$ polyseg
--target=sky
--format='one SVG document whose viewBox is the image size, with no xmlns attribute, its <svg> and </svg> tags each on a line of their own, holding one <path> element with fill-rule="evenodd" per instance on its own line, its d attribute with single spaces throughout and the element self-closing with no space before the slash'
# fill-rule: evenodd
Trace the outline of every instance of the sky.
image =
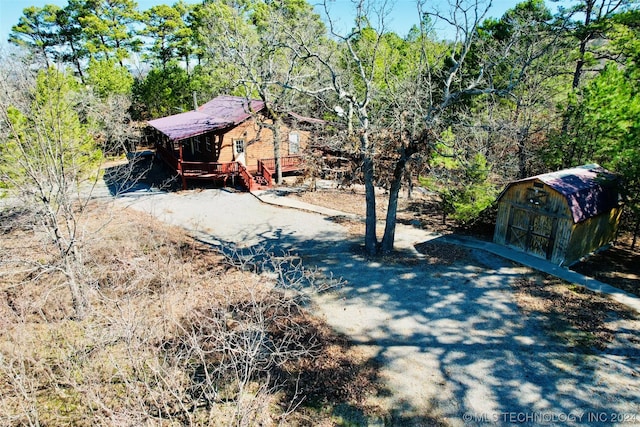
<svg viewBox="0 0 640 427">
<path fill-rule="evenodd" d="M 0 0 L 0 46 L 5 45 L 12 26 L 17 24 L 24 8 L 31 6 L 41 7 L 46 4 L 55 4 L 63 7 L 67 4 L 67 0 Z M 404 37 L 411 27 L 418 23 L 418 15 L 414 0 L 391 0 L 392 8 L 388 21 L 388 29 Z M 331 14 L 342 28 L 348 29 L 351 24 L 350 16 L 352 16 L 352 0 L 330 0 L 331 8 Z M 517 4 L 516 0 L 493 0 L 489 15 L 493 17 L 501 17 L 504 12 Z M 176 0 L 137 0 L 139 10 L 145 10 L 157 4 L 173 4 Z M 434 5 L 444 11 L 448 3 L 448 0 L 432 0 L 427 2 L 428 7 Z M 188 3 L 198 3 L 202 0 L 184 0 Z M 308 0 L 311 4 L 315 4 L 317 0 Z"/>
<path fill-rule="evenodd" d="M 19 19 L 22 15 L 23 9 L 32 6 L 42 7 L 46 4 L 54 4 L 64 8 L 68 4 L 67 0 L 0 0 L 0 43 L 5 45 L 12 26 L 17 24 Z M 155 5 L 162 4 L 174 4 L 178 0 L 137 0 L 139 10 L 146 10 Z M 200 3 L 202 0 L 183 0 L 187 3 Z"/>
</svg>

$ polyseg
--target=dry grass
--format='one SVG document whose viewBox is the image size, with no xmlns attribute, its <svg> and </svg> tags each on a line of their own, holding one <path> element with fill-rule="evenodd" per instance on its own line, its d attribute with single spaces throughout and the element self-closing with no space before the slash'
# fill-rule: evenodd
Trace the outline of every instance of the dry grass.
<svg viewBox="0 0 640 427">
<path fill-rule="evenodd" d="M 575 347 L 604 349 L 614 338 L 616 332 L 607 327 L 611 320 L 633 316 L 625 307 L 580 286 L 574 286 L 534 271 L 530 276 L 518 278 L 513 284 L 517 302 L 524 312 L 545 317 L 544 324 L 549 333 Z M 597 254 L 574 266 L 575 270 L 640 296 L 640 254 L 630 250 L 628 245 L 620 244 L 610 249 Z M 398 220 L 441 233 L 469 233 L 480 239 L 490 238 L 492 231 L 488 221 L 481 221 L 475 228 L 464 227 L 451 221 L 443 225 L 435 202 L 428 197 L 419 195 L 411 200 L 401 198 L 398 209 Z M 310 203 L 363 216 L 365 203 L 363 192 L 355 189 L 341 190 L 336 189 L 302 193 L 293 196 Z M 468 260 L 469 249 L 454 245 L 441 243 L 427 242 L 415 246 L 417 250 L 423 254 L 427 263 L 446 265 Z M 352 234 L 364 236 L 364 226 L 362 222 L 340 217 L 333 219 L 344 224 Z M 383 194 L 378 197 L 378 218 L 384 218 L 387 199 Z"/>
<path fill-rule="evenodd" d="M 357 215 L 364 217 L 366 212 L 366 205 L 363 191 L 354 187 L 349 189 L 330 189 L 308 192 L 290 193 L 288 197 L 296 198 L 302 201 L 316 205 L 339 210 L 346 213 Z M 381 220 L 386 214 L 386 210 L 388 201 L 388 197 L 383 194 L 378 194 L 376 198 L 376 216 Z"/>
<path fill-rule="evenodd" d="M 189 238 L 181 229 L 168 227 L 141 213 L 112 210 L 112 206 L 95 204 L 85 213 L 81 246 L 84 262 L 81 267 L 90 306 L 89 316 L 81 321 L 71 320 L 73 313 L 63 276 L 55 269 L 43 271 L 40 266 L 53 265 L 47 241 L 21 212 L 5 215 L 0 236 L 0 417 L 5 425 L 41 424 L 50 425 L 142 424 L 165 425 L 181 424 L 214 425 L 233 423 L 270 425 L 283 421 L 283 415 L 294 424 L 331 422 L 331 417 L 313 409 L 318 405 L 348 404 L 363 412 L 365 396 L 375 392 L 376 366 L 309 312 L 299 300 L 276 289 L 268 274 L 238 269 L 232 260 Z M 230 357 L 237 357 L 243 344 L 266 354 L 220 368 Z M 244 379 L 233 373 L 233 365 L 257 369 Z M 256 348 L 250 346 L 257 327 L 265 335 Z M 215 374 L 203 381 L 203 369 Z"/>
<path fill-rule="evenodd" d="M 591 291 L 581 286 L 570 285 L 556 278 L 539 274 L 534 274 L 528 277 L 521 277 L 512 282 L 517 303 L 525 313 L 533 314 L 544 317 L 543 327 L 549 334 L 560 339 L 571 347 L 577 348 L 587 351 L 593 348 L 604 350 L 614 338 L 617 332 L 609 328 L 608 324 L 617 318 L 636 318 L 635 314 L 624 306 L 609 299 L 605 296 Z"/>
<path fill-rule="evenodd" d="M 573 266 L 572 269 L 580 273 L 584 274 L 628 292 L 640 297 L 640 253 L 637 247 L 635 251 L 631 250 L 630 239 L 626 236 L 622 236 L 616 244 L 605 251 L 599 252 Z"/>
<path fill-rule="evenodd" d="M 459 262 L 468 258 L 470 251 L 468 248 L 452 244 L 442 243 L 424 242 L 415 246 L 417 251 L 423 254 L 429 264 L 439 264 L 450 265 L 454 263 Z"/>
<path fill-rule="evenodd" d="M 493 232 L 492 223 L 493 219 L 489 216 L 471 224 L 462 224 L 449 218 L 443 223 L 442 216 L 438 206 L 437 196 L 415 192 L 409 199 L 405 191 L 399 195 L 397 214 L 397 222 L 423 228 L 430 231 L 443 234 L 457 233 L 470 234 L 482 239 L 491 239 Z M 366 207 L 364 191 L 359 185 L 345 189 L 326 189 L 310 192 L 289 193 L 287 197 L 292 197 L 308 203 L 337 210 L 364 218 L 366 213 Z M 378 221 L 384 221 L 386 216 L 388 203 L 388 195 L 383 191 L 378 191 L 376 195 L 376 217 Z M 360 221 L 339 217 L 334 219 L 346 224 L 349 231 L 356 235 L 364 235 L 364 224 Z M 381 237 L 383 231 L 381 226 L 378 231 Z"/>
</svg>

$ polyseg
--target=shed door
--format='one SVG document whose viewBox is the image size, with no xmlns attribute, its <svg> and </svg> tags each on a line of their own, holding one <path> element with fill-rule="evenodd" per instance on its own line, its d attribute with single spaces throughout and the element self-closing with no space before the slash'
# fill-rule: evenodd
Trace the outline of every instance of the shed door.
<svg viewBox="0 0 640 427">
<path fill-rule="evenodd" d="M 533 211 L 517 208 L 512 208 L 510 213 L 509 222 L 507 233 L 507 244 L 518 248 L 529 253 L 548 259 L 551 259 L 554 243 L 554 237 L 556 230 L 557 218 L 543 215 L 538 211 Z"/>
</svg>

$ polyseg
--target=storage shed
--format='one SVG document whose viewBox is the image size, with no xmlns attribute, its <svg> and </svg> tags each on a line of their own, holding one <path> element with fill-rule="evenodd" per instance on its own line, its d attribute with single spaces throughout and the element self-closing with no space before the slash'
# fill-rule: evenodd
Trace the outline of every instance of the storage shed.
<svg viewBox="0 0 640 427">
<path fill-rule="evenodd" d="M 560 265 L 569 265 L 615 239 L 622 208 L 619 193 L 619 177 L 596 164 L 591 164 L 531 177 L 508 184 L 498 199 L 498 210 L 493 242 L 516 248 L 536 256 L 542 257 Z"/>
</svg>

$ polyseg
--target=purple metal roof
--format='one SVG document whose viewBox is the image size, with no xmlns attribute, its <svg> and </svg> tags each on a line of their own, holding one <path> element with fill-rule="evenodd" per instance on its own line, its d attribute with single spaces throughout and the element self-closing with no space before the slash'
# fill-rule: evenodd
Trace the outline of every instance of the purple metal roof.
<svg viewBox="0 0 640 427">
<path fill-rule="evenodd" d="M 519 181 L 520 182 L 538 180 L 557 191 L 565 197 L 572 214 L 574 222 L 578 223 L 587 219 L 608 211 L 612 208 L 619 205 L 619 180 L 617 175 L 596 164 L 589 164 L 572 168 L 539 175 Z"/>
<path fill-rule="evenodd" d="M 196 110 L 148 121 L 149 125 L 166 135 L 172 140 L 180 140 L 199 135 L 218 129 L 238 125 L 251 117 L 251 113 L 260 111 L 265 107 L 264 102 L 256 100 L 249 101 L 245 98 L 233 96 L 218 96 L 200 107 Z"/>
</svg>

